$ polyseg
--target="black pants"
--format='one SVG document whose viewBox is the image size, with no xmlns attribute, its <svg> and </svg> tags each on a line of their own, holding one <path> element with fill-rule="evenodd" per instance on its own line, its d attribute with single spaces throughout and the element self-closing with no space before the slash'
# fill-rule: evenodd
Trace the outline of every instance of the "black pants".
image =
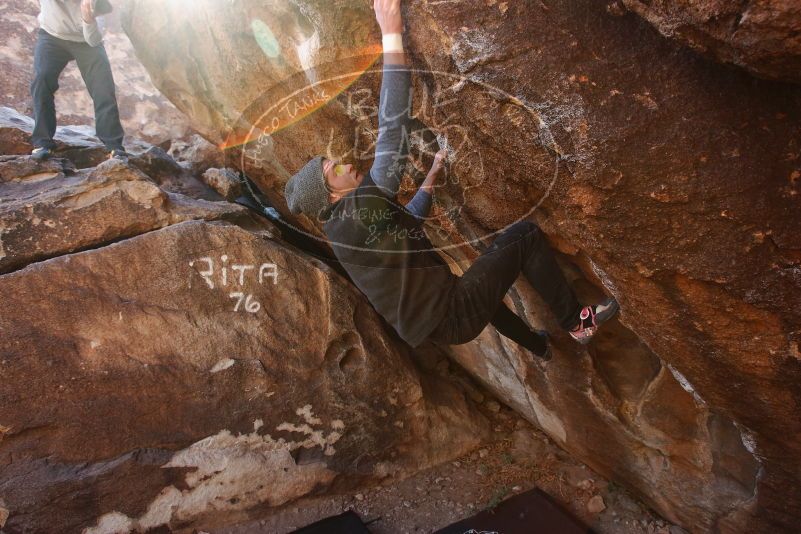
<svg viewBox="0 0 801 534">
<path fill-rule="evenodd" d="M 124 133 L 120 122 L 113 77 L 109 61 L 103 44 L 93 47 L 84 42 L 74 42 L 57 38 L 40 29 L 34 53 L 34 78 L 31 86 L 35 123 L 31 143 L 36 147 L 55 148 L 53 139 L 56 129 L 56 113 L 54 101 L 54 94 L 59 87 L 58 80 L 61 73 L 69 61 L 75 60 L 94 104 L 97 137 L 101 140 L 108 149 L 122 149 Z"/>
<path fill-rule="evenodd" d="M 455 345 L 471 341 L 491 322 L 500 332 L 516 341 L 514 335 L 506 333 L 528 328 L 523 321 L 503 304 L 502 299 L 521 272 L 550 307 L 563 329 L 570 330 L 579 324 L 580 305 L 558 266 L 551 250 L 539 227 L 533 223 L 525 221 L 514 224 L 498 236 L 491 246 L 474 262 L 459 280 L 451 295 L 448 310 L 444 319 L 428 337 L 432 340 Z"/>
</svg>

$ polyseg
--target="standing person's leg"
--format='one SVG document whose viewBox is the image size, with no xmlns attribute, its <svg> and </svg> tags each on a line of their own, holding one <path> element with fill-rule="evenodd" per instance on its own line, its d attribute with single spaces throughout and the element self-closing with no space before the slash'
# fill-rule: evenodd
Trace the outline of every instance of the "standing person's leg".
<svg viewBox="0 0 801 534">
<path fill-rule="evenodd" d="M 563 276 L 543 235 L 535 223 L 521 222 L 513 225 L 497 237 L 493 243 L 470 267 L 459 280 L 452 294 L 447 316 L 431 335 L 433 339 L 454 344 L 460 344 L 473 340 L 496 315 L 506 293 L 522 271 L 553 310 L 563 328 L 570 329 L 578 324 L 581 307 Z M 513 334 L 520 326 L 508 314 L 515 315 L 508 310 L 509 314 L 500 313 L 499 322 L 503 322 L 505 316 L 510 326 L 506 331 Z"/>
<path fill-rule="evenodd" d="M 58 80 L 61 73 L 72 58 L 71 54 L 63 45 L 61 40 L 48 34 L 43 30 L 39 30 L 34 52 L 34 75 L 31 86 L 31 94 L 33 102 L 34 118 L 35 123 L 32 135 L 32 143 L 34 147 L 52 149 L 56 147 L 53 140 L 56 130 L 56 113 L 54 99 L 54 94 L 59 87 Z"/>
<path fill-rule="evenodd" d="M 105 48 L 102 44 L 92 47 L 85 43 L 74 43 L 72 49 L 80 71 L 94 104 L 96 127 L 97 136 L 109 150 L 118 150 L 124 152 L 123 145 L 124 132 L 120 120 L 112 71 Z"/>
</svg>

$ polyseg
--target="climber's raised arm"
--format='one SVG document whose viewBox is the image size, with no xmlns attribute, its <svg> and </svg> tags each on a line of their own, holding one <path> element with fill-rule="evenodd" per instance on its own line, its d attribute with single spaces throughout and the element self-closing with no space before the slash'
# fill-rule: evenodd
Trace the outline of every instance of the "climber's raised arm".
<svg viewBox="0 0 801 534">
<path fill-rule="evenodd" d="M 379 130 L 374 163 L 370 171 L 373 182 L 386 191 L 387 195 L 394 198 L 397 194 L 408 149 L 408 134 L 411 111 L 411 91 L 410 74 L 406 66 L 406 60 L 402 43 L 403 24 L 400 7 L 401 0 L 374 0 L 375 15 L 381 29 L 384 58 L 383 76 L 379 100 Z"/>
<path fill-rule="evenodd" d="M 425 218 L 429 215 L 432 205 L 432 199 L 433 191 L 436 181 L 444 174 L 445 170 L 446 151 L 443 149 L 436 153 L 432 166 L 417 192 L 410 202 L 406 204 L 406 208 L 414 215 L 419 218 Z"/>
<path fill-rule="evenodd" d="M 400 6 L 401 0 L 374 0 L 374 9 L 377 21 L 380 27 L 382 34 L 382 43 L 384 47 L 384 64 L 405 64 L 405 55 L 403 49 L 401 37 L 403 30 L 403 24 Z"/>
</svg>

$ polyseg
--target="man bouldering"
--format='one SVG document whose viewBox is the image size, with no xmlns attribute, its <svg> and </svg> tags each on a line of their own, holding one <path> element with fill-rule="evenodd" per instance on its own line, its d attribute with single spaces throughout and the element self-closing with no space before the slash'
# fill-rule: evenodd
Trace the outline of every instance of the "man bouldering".
<svg viewBox="0 0 801 534">
<path fill-rule="evenodd" d="M 56 117 L 54 94 L 58 88 L 58 79 L 69 61 L 75 60 L 94 104 L 94 109 L 97 135 L 109 151 L 110 157 L 123 160 L 128 158 L 123 146 L 124 133 L 120 122 L 114 82 L 109 60 L 102 41 L 103 36 L 97 20 L 98 16 L 109 13 L 112 9 L 108 0 L 40 0 L 41 9 L 38 19 L 40 26 L 34 52 L 34 76 L 31 86 L 35 123 L 31 141 L 34 147 L 31 157 L 38 160 L 47 159 L 55 147 Z"/>
<path fill-rule="evenodd" d="M 521 271 L 548 305 L 563 328 L 579 343 L 587 344 L 601 325 L 618 311 L 615 299 L 608 299 L 601 304 L 582 306 L 565 279 L 543 234 L 533 222 L 521 221 L 507 228 L 461 277 L 455 275 L 437 253 L 421 226 L 431 208 L 433 187 L 444 171 L 444 152 L 438 153 L 430 171 L 411 201 L 404 206 L 398 203 L 397 198 L 408 148 L 407 134 L 411 117 L 411 84 L 401 37 L 403 26 L 399 0 L 374 0 L 374 11 L 382 33 L 384 60 L 379 112 L 379 131 L 374 162 L 368 174 L 363 174 L 353 166 L 319 156 L 314 158 L 286 183 L 285 196 L 290 210 L 319 220 L 336 256 L 357 286 L 377 310 L 409 345 L 416 347 L 426 340 L 449 344 L 461 344 L 473 340 L 490 322 L 500 333 L 546 359 L 551 357 L 546 336 L 533 330 L 503 303 L 503 298 Z"/>
</svg>

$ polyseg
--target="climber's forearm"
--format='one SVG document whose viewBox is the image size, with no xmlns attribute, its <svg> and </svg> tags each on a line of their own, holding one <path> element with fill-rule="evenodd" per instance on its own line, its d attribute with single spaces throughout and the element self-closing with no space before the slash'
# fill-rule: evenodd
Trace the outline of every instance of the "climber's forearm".
<svg viewBox="0 0 801 534">
<path fill-rule="evenodd" d="M 384 65 L 406 65 L 406 60 L 405 53 L 402 51 L 398 52 L 394 52 L 390 53 L 385 52 L 383 57 L 384 59 Z"/>
<path fill-rule="evenodd" d="M 421 188 L 417 192 L 410 202 L 405 205 L 406 209 L 412 213 L 416 217 L 422 219 L 426 218 L 429 216 L 432 206 L 432 193 Z"/>
<path fill-rule="evenodd" d="M 419 189 L 430 194 L 433 194 L 435 183 L 438 179 L 438 175 L 434 173 L 429 173 L 424 180 L 421 185 Z"/>
<path fill-rule="evenodd" d="M 432 207 L 432 196 L 436 183 L 445 172 L 445 161 L 447 157 L 447 153 L 445 149 L 441 149 L 435 155 L 432 167 L 413 198 L 405 207 L 418 218 L 424 218 L 428 217 Z"/>
<path fill-rule="evenodd" d="M 402 40 L 402 35 L 399 33 L 395 33 L 382 36 L 383 61 L 385 65 L 406 65 L 406 58 Z"/>
<path fill-rule="evenodd" d="M 405 158 L 408 148 L 407 135 L 411 112 L 411 89 L 410 74 L 407 68 L 401 39 L 402 23 L 400 12 L 400 0 L 375 0 L 374 5 L 377 19 L 382 31 L 382 44 L 384 48 L 384 63 L 379 101 L 378 132 L 374 162 L 370 172 L 373 180 L 390 198 L 397 195 L 405 163 Z"/>
<path fill-rule="evenodd" d="M 408 151 L 408 137 L 411 111 L 411 89 L 410 74 L 406 66 L 393 64 L 389 65 L 385 64 L 379 101 L 378 136 L 376 141 L 375 158 L 370 172 L 374 182 L 385 191 L 388 197 L 393 198 L 397 195 L 406 162 L 405 158 Z"/>
</svg>

